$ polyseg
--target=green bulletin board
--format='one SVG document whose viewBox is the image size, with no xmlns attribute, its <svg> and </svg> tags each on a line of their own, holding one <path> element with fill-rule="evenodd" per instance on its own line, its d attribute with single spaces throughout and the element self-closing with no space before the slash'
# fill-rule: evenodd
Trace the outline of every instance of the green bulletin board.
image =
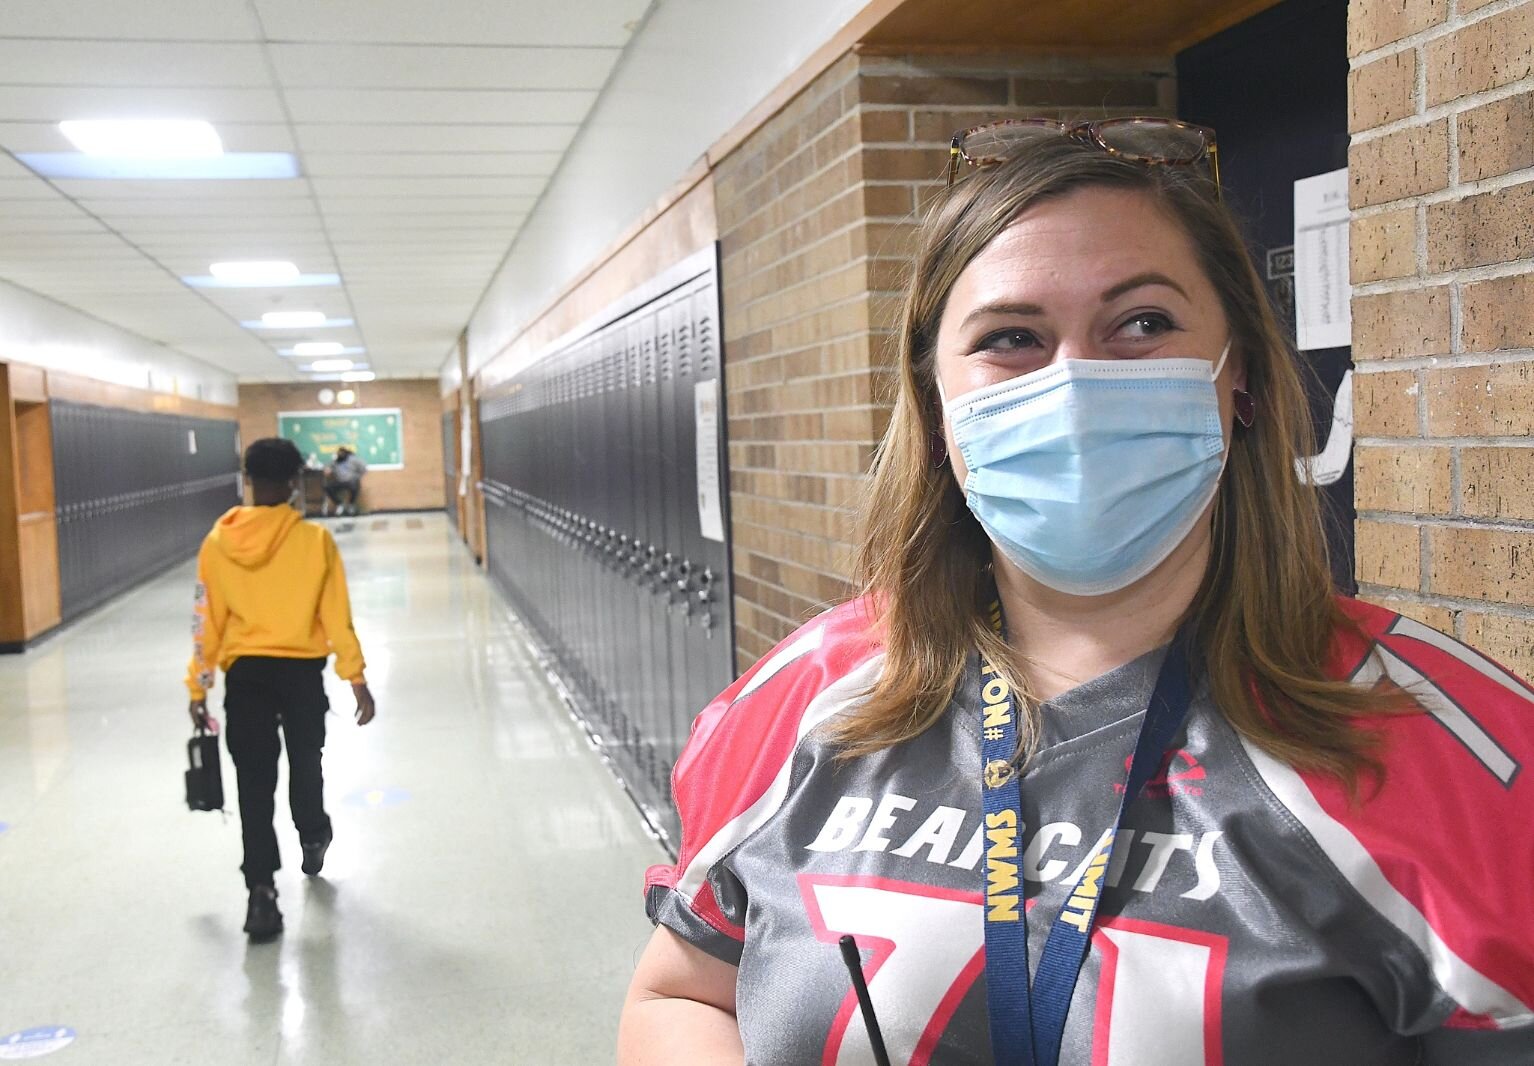
<svg viewBox="0 0 1534 1066">
<path fill-rule="evenodd" d="M 401 409 L 360 409 L 345 411 L 280 412 L 278 416 L 278 436 L 294 441 L 310 466 L 324 466 L 333 461 L 336 449 L 343 445 L 350 447 L 372 470 L 398 470 L 404 468 Z"/>
</svg>

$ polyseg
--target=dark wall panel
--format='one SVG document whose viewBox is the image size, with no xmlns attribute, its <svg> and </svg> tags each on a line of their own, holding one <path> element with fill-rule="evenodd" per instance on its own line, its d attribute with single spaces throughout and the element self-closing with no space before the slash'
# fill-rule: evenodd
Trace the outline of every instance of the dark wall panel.
<svg viewBox="0 0 1534 1066">
<path fill-rule="evenodd" d="M 1267 280 L 1275 309 L 1293 339 L 1295 331 L 1293 260 L 1293 182 L 1347 166 L 1347 5 L 1345 0 L 1286 0 L 1177 56 L 1179 117 L 1214 127 L 1219 137 L 1222 183 L 1227 200 L 1245 224 L 1258 270 Z M 1327 440 L 1340 390 L 1352 371 L 1350 347 L 1299 352 L 1299 363 L 1308 392 L 1318 449 Z M 1353 470 L 1351 460 L 1340 478 L 1321 489 L 1334 580 L 1341 591 L 1355 593 L 1353 532 L 1355 518 Z"/>
<path fill-rule="evenodd" d="M 239 500 L 236 422 L 140 412 L 55 401 L 51 403 L 62 609 L 65 621 L 75 617 L 165 568 L 194 554 L 216 518 Z"/>
<path fill-rule="evenodd" d="M 727 502 L 717 251 L 711 248 L 663 275 L 480 400 L 489 571 L 546 648 L 582 714 L 652 823 L 675 848 L 679 828 L 670 791 L 670 772 L 699 710 L 734 678 Z M 699 480 L 699 445 L 706 470 L 717 470 L 719 530 L 704 530 Z M 700 429 L 696 412 L 712 403 L 716 416 Z"/>
</svg>

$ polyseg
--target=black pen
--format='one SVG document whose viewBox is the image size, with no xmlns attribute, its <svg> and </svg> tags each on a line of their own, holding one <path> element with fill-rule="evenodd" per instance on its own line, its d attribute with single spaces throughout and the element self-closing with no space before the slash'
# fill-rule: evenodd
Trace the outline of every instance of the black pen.
<svg viewBox="0 0 1534 1066">
<path fill-rule="evenodd" d="M 861 957 L 853 935 L 844 935 L 838 940 L 842 956 L 849 973 L 871 1044 L 876 1066 L 890 1066 L 890 1062 L 871 1000 L 862 968 Z"/>
</svg>

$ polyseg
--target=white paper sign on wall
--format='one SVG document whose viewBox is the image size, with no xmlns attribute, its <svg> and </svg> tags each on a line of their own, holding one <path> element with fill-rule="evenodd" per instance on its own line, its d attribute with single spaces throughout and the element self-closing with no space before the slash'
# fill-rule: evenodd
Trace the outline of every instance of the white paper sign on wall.
<svg viewBox="0 0 1534 1066">
<path fill-rule="evenodd" d="M 1350 346 L 1351 342 L 1348 171 L 1344 168 L 1294 182 L 1294 273 L 1298 349 L 1302 351 Z"/>
<path fill-rule="evenodd" d="M 705 538 L 721 542 L 725 539 L 722 512 L 719 441 L 719 382 L 717 378 L 695 384 L 695 419 L 698 507 L 701 532 Z"/>
</svg>

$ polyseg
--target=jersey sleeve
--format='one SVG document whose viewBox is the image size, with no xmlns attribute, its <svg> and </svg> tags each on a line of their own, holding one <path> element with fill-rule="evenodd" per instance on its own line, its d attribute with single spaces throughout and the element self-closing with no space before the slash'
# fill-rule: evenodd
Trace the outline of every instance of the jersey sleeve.
<svg viewBox="0 0 1534 1066">
<path fill-rule="evenodd" d="M 652 867 L 645 878 L 646 911 L 651 918 L 716 958 L 738 966 L 745 941 L 750 886 L 740 879 L 731 861 L 737 848 L 775 817 L 789 792 L 794 756 L 806 734 L 845 705 L 878 650 L 869 636 L 864 601 L 853 601 L 815 619 L 785 640 L 706 707 L 693 722 L 691 734 L 673 770 L 671 790 L 683 824 L 677 863 Z"/>
<path fill-rule="evenodd" d="M 1416 948 L 1402 957 L 1414 960 L 1398 976 L 1403 997 L 1393 1023 L 1404 1033 L 1423 1036 L 1425 1063 L 1534 1063 L 1534 804 L 1534 692 L 1524 681 L 1472 649 L 1418 622 L 1352 601 L 1343 601 L 1369 640 L 1339 639 L 1334 674 L 1369 687 L 1387 679 L 1412 694 L 1422 712 L 1379 717 L 1366 727 L 1380 731 L 1385 777 L 1375 785 L 1366 783 L 1356 803 L 1333 778 L 1293 773 L 1281 797 L 1368 906 Z"/>
</svg>

